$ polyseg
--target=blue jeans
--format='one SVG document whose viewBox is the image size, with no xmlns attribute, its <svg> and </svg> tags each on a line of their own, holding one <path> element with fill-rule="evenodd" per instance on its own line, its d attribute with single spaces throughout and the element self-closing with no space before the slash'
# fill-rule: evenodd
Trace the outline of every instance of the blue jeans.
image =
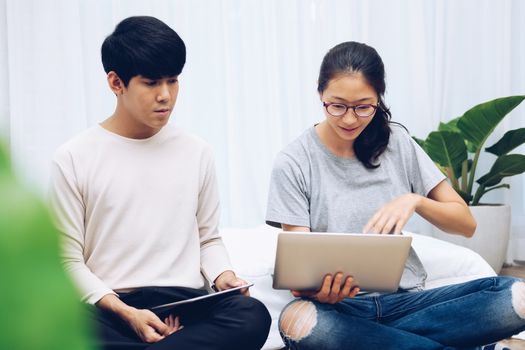
<svg viewBox="0 0 525 350">
<path fill-rule="evenodd" d="M 508 277 L 493 277 L 480 279 L 460 284 L 417 292 L 402 292 L 372 296 L 361 296 L 346 299 L 337 304 L 322 304 L 312 300 L 316 313 L 316 324 L 307 335 L 297 340 L 285 335 L 284 331 L 280 328 L 281 335 L 289 349 L 408 349 L 471 349 L 503 339 L 525 330 L 525 320 L 519 317 L 513 308 L 511 286 L 520 280 Z"/>
</svg>

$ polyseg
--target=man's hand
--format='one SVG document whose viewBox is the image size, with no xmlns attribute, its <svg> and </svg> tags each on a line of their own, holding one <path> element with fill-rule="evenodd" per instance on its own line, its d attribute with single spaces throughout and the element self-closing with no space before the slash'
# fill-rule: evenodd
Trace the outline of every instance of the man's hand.
<svg viewBox="0 0 525 350">
<path fill-rule="evenodd" d="M 145 342 L 150 343 L 154 343 L 164 339 L 167 335 L 171 334 L 172 328 L 160 320 L 154 313 L 149 310 L 143 309 L 137 309 L 133 308 L 127 312 L 126 316 L 124 319 L 133 331 Z"/>
<path fill-rule="evenodd" d="M 96 303 L 97 307 L 115 314 L 125 321 L 129 326 L 144 342 L 151 343 L 157 342 L 163 339 L 167 336 L 183 328 L 178 317 L 170 316 L 166 319 L 164 324 L 152 311 L 145 309 L 137 309 L 126 304 L 113 294 L 107 294 Z"/>
<path fill-rule="evenodd" d="M 235 275 L 233 271 L 227 270 L 222 273 L 218 276 L 214 282 L 215 286 L 218 291 L 225 290 L 241 286 L 248 283 L 247 282 L 239 278 Z M 250 296 L 248 288 L 244 288 L 239 291 L 244 295 L 247 296 Z"/>
<path fill-rule="evenodd" d="M 343 273 L 337 272 L 334 278 L 329 274 L 325 276 L 320 291 L 300 291 L 292 290 L 292 294 L 296 297 L 307 297 L 318 301 L 322 303 L 334 304 L 338 303 L 346 298 L 354 298 L 360 290 L 357 286 L 352 287 L 353 279 L 350 275 L 342 285 Z"/>
<path fill-rule="evenodd" d="M 180 323 L 179 317 L 177 316 L 170 315 L 170 316 L 165 318 L 164 322 L 169 328 L 169 334 L 171 334 L 185 327 Z"/>
</svg>

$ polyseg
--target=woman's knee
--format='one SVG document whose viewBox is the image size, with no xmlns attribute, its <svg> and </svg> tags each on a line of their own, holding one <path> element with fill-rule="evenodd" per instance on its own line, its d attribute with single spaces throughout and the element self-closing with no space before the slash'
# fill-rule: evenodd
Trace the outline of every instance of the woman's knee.
<svg viewBox="0 0 525 350">
<path fill-rule="evenodd" d="M 288 305 L 282 312 L 279 322 L 279 328 L 282 334 L 287 338 L 296 342 L 311 334 L 312 331 L 317 324 L 317 308 L 313 302 L 306 300 L 298 300 Z"/>
<path fill-rule="evenodd" d="M 518 280 L 513 283 L 511 287 L 512 297 L 512 304 L 513 308 L 516 313 L 520 318 L 525 319 L 525 282 Z"/>
</svg>

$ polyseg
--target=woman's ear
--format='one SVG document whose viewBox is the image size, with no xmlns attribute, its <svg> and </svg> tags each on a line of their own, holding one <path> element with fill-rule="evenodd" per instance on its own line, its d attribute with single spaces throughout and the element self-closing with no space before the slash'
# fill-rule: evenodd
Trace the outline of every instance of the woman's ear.
<svg viewBox="0 0 525 350">
<path fill-rule="evenodd" d="M 118 96 L 122 94 L 124 89 L 124 85 L 122 81 L 119 77 L 114 71 L 110 71 L 107 75 L 107 81 L 110 88 L 116 96 Z"/>
</svg>

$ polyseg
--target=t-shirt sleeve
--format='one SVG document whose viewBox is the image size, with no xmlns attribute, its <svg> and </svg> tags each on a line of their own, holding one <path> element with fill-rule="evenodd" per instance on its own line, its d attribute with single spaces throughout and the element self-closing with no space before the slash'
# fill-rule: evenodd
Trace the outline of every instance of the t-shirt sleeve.
<svg viewBox="0 0 525 350">
<path fill-rule="evenodd" d="M 61 233 L 61 251 L 62 259 L 65 269 L 72 277 L 81 294 L 83 302 L 94 304 L 107 294 L 117 294 L 111 289 L 89 269 L 85 262 L 83 254 L 84 250 L 84 235 L 85 207 L 68 151 L 64 151 L 55 153 L 55 158 L 52 164 L 50 191 L 50 201 L 54 216 L 55 225 Z"/>
<path fill-rule="evenodd" d="M 233 270 L 228 254 L 219 233 L 218 227 L 220 218 L 218 185 L 216 177 L 215 166 L 211 149 L 206 148 L 202 160 L 200 173 L 201 173 L 199 198 L 196 216 L 200 239 L 200 250 L 201 268 L 204 275 L 208 280 L 211 285 L 221 273 L 227 270 Z"/>
<path fill-rule="evenodd" d="M 425 152 L 412 138 L 407 135 L 409 142 L 410 151 L 409 153 L 411 156 L 409 162 L 409 180 L 412 188 L 412 192 L 427 197 L 430 191 L 446 178 L 444 175 Z"/>
<path fill-rule="evenodd" d="M 267 208 L 266 223 L 275 227 L 279 227 L 283 224 L 298 226 L 310 227 L 310 221 L 309 198 L 305 176 L 297 161 L 285 153 L 282 152 L 277 155 L 271 175 Z"/>
</svg>

